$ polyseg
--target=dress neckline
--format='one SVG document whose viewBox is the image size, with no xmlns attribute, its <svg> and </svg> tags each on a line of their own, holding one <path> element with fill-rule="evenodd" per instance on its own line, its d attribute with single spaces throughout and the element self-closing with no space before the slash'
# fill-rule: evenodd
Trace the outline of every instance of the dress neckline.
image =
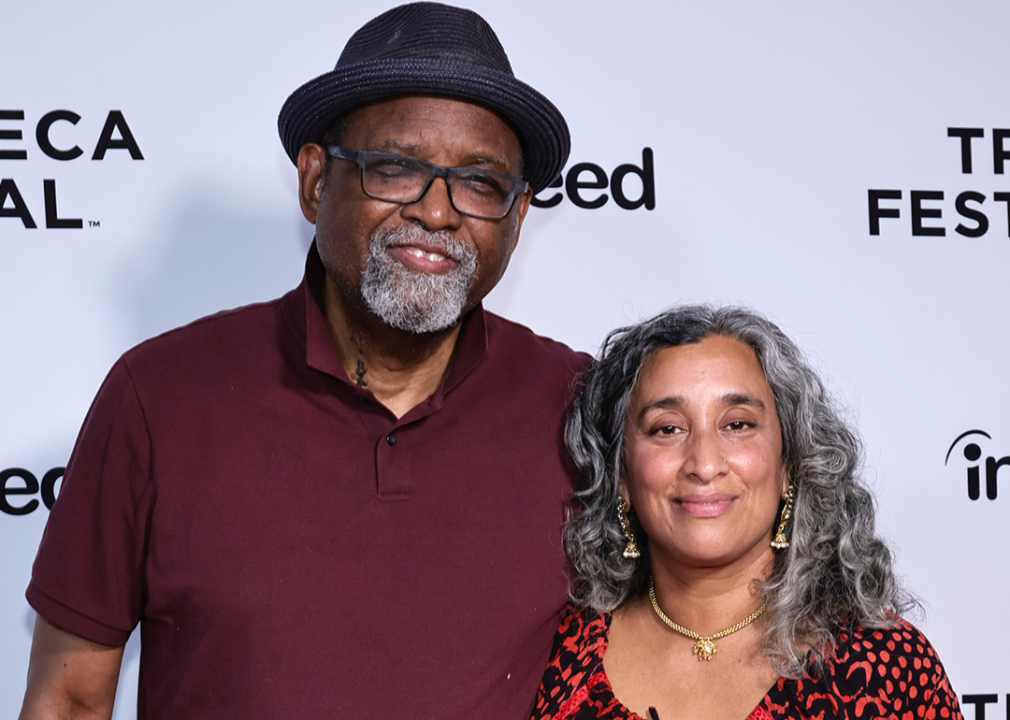
<svg viewBox="0 0 1010 720">
<path fill-rule="evenodd" d="M 614 692 L 604 664 L 604 656 L 609 646 L 609 633 L 612 617 L 612 612 L 599 613 L 604 623 L 602 636 L 599 640 L 598 650 L 599 670 L 593 675 L 597 677 L 597 682 L 609 693 L 623 710 L 628 714 L 629 720 L 664 720 L 650 707 L 650 717 L 646 718 L 639 715 L 623 704 Z M 767 709 L 770 701 L 770 694 L 778 688 L 783 681 L 781 676 L 768 689 L 754 708 L 743 720 L 773 720 L 772 716 Z"/>
</svg>

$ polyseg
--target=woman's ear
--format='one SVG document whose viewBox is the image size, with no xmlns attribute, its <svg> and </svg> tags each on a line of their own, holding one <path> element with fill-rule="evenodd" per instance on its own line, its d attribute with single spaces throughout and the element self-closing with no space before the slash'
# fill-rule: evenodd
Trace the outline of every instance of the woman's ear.
<svg viewBox="0 0 1010 720">
<path fill-rule="evenodd" d="M 792 485 L 790 476 L 788 472 L 783 467 L 781 475 L 781 488 L 780 497 L 784 498 L 786 493 Z"/>
</svg>

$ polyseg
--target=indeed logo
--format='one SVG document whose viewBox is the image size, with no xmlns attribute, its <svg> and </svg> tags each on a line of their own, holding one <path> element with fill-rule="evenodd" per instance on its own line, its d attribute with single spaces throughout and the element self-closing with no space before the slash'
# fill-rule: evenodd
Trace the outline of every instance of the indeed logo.
<svg viewBox="0 0 1010 720">
<path fill-rule="evenodd" d="M 642 151 L 641 166 L 628 163 L 619 165 L 608 175 L 602 167 L 593 163 L 585 162 L 573 164 L 563 176 L 559 175 L 548 188 L 564 188 L 564 194 L 558 192 L 548 195 L 548 190 L 541 191 L 542 197 L 532 197 L 531 204 L 536 207 L 549 208 L 559 205 L 566 195 L 572 204 L 585 209 L 596 209 L 604 206 L 612 195 L 615 204 L 628 211 L 643 207 L 648 210 L 655 209 L 655 186 L 652 148 L 645 147 Z M 637 197 L 629 197 L 629 192 L 634 192 L 640 182 L 641 194 Z M 625 190 L 625 182 L 631 176 L 637 178 L 639 182 L 631 181 L 629 190 Z M 609 188 L 610 194 L 603 192 Z"/>
<path fill-rule="evenodd" d="M 30 471 L 22 468 L 11 468 L 0 471 L 0 512 L 11 515 L 26 515 L 36 510 L 40 505 L 39 499 L 33 496 L 41 495 L 41 500 L 47 509 L 51 509 L 58 495 L 56 485 L 64 476 L 65 467 L 58 467 L 50 470 L 44 474 L 41 481 Z M 25 496 L 32 499 L 24 500 Z"/>
<path fill-rule="evenodd" d="M 986 431 L 974 429 L 964 432 L 955 439 L 948 450 L 944 465 L 947 465 L 956 447 L 964 441 L 960 454 L 970 463 L 966 469 L 968 497 L 972 500 L 976 500 L 980 497 L 981 487 L 981 460 L 983 451 L 979 443 L 983 442 L 980 438 L 991 440 L 991 436 Z M 986 496 L 990 500 L 995 500 L 997 496 L 997 482 L 999 471 L 1003 466 L 1010 466 L 1010 455 L 998 459 L 993 456 L 989 456 L 984 459 Z"/>
</svg>

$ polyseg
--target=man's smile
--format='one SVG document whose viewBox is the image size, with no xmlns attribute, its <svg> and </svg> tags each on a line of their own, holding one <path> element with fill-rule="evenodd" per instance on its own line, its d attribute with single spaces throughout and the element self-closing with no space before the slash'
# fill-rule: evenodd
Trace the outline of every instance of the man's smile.
<svg viewBox="0 0 1010 720">
<path fill-rule="evenodd" d="M 389 255 L 398 261 L 408 269 L 418 272 L 437 274 L 445 274 L 458 266 L 457 262 L 443 253 L 433 249 L 415 245 L 397 245 L 386 248 Z"/>
</svg>

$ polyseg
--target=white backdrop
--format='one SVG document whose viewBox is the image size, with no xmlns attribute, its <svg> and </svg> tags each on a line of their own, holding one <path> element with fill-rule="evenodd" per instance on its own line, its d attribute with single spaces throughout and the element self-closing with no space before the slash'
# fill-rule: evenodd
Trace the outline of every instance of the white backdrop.
<svg viewBox="0 0 1010 720">
<path fill-rule="evenodd" d="M 1010 624 L 1004 621 L 1010 589 L 1010 460 L 1009 383 L 1010 235 L 1010 170 L 1010 101 L 1005 82 L 1010 5 L 996 0 L 851 2 L 492 2 L 467 2 L 492 22 L 519 76 L 548 95 L 565 113 L 574 136 L 570 165 L 593 162 L 608 177 L 622 163 L 643 167 L 643 148 L 653 153 L 655 209 L 619 207 L 611 189 L 574 189 L 588 202 L 605 192 L 609 200 L 598 209 L 579 208 L 562 187 L 556 207 L 531 210 L 512 267 L 485 305 L 577 348 L 594 351 L 607 331 L 682 301 L 741 302 L 766 312 L 808 351 L 861 428 L 868 447 L 868 473 L 879 499 L 882 529 L 897 548 L 900 572 L 927 605 L 919 624 L 936 644 L 958 695 L 996 695 L 988 717 L 1010 717 Z M 31 483 L 65 464 L 81 421 L 104 375 L 120 353 L 146 337 L 218 309 L 277 296 L 298 283 L 312 230 L 297 210 L 295 174 L 276 137 L 276 112 L 295 86 L 332 67 L 350 32 L 390 5 L 292 0 L 284 4 L 180 1 L 159 4 L 63 1 L 5 6 L 0 47 L 0 303 L 0 470 L 5 471 L 0 511 L 0 716 L 13 717 L 21 703 L 34 617 L 23 595 L 48 510 Z M 134 717 L 137 650 L 131 640 L 116 717 Z M 879 234 L 871 234 L 869 190 L 901 191 L 901 199 L 880 199 Z M 55 110 L 73 111 L 80 121 L 56 120 L 38 142 L 39 120 Z M 948 128 L 973 128 L 968 138 L 973 172 L 964 172 L 961 137 Z M 632 172 L 621 187 L 631 201 L 642 195 L 642 181 Z M 969 499 L 970 468 L 979 467 L 980 498 Z M 113 110 L 123 119 L 103 144 L 102 129 Z M 47 179 L 51 225 L 79 220 L 81 228 L 47 228 Z M 67 161 L 48 156 L 76 146 L 83 154 Z M 124 124 L 143 160 L 123 147 Z M 981 717 L 969 700 L 965 717 Z"/>
</svg>

